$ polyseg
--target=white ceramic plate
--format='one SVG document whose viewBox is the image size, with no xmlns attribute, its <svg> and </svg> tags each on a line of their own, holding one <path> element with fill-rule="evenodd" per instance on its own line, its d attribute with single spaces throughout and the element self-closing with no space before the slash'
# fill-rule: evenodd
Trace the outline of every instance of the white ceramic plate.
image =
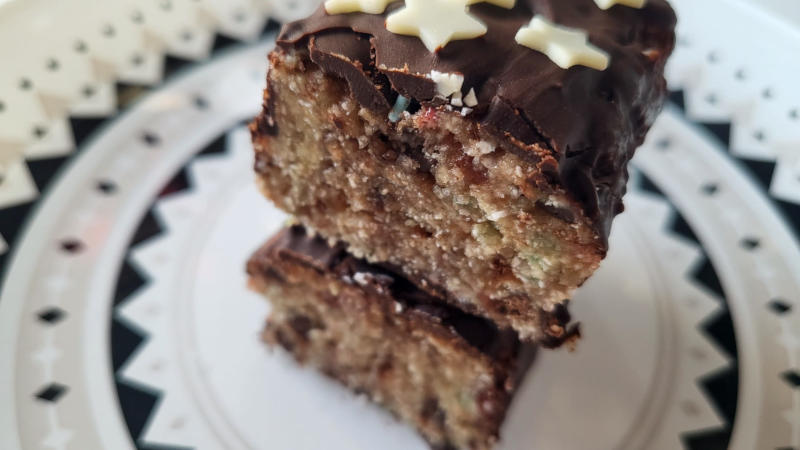
<svg viewBox="0 0 800 450">
<path fill-rule="evenodd" d="M 282 21 L 308 5 L 240 0 L 236 2 L 158 2 L 150 9 L 125 2 L 83 16 L 82 29 L 55 19 L 68 12 L 37 0 L 0 7 L 0 60 L 20 62 L 0 87 L 0 208 L 0 266 L 4 271 L 0 311 L 0 447 L 93 449 L 156 448 L 399 449 L 426 448 L 414 432 L 378 409 L 313 372 L 295 366 L 284 353 L 266 351 L 257 338 L 269 305 L 246 289 L 243 265 L 250 252 L 281 226 L 284 216 L 261 199 L 252 184 L 249 136 L 244 124 L 257 113 L 274 26 L 260 34 L 270 10 Z M 502 449 L 800 448 L 800 247 L 796 238 L 800 212 L 800 96 L 791 75 L 800 72 L 800 63 L 786 58 L 800 53 L 800 34 L 748 3 L 677 0 L 681 42 L 669 69 L 674 97 L 635 159 L 626 212 L 615 223 L 609 259 L 574 299 L 574 313 L 586 332 L 576 352 L 543 352 L 520 391 L 505 426 Z M 64 42 L 33 40 L 29 50 L 13 44 L 35 28 L 49 25 Z M 239 45 L 213 35 L 220 31 L 254 43 Z M 130 103 L 131 92 L 147 91 L 140 101 Z M 121 44 L 109 43 L 125 30 L 129 38 Z M 744 28 L 759 34 L 757 42 L 740 33 Z M 186 13 L 206 19 L 186 22 Z M 122 49 L 142 59 L 122 58 Z"/>
</svg>

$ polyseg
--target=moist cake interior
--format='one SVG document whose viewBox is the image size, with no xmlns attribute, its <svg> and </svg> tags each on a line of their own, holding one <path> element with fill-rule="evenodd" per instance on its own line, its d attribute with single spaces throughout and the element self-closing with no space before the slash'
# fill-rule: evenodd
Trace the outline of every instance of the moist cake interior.
<svg viewBox="0 0 800 450">
<path fill-rule="evenodd" d="M 272 113 L 279 130 L 271 142 L 256 140 L 256 167 L 263 192 L 280 207 L 295 215 L 303 224 L 335 240 L 346 241 L 352 254 L 397 268 L 426 289 L 448 298 L 451 302 L 507 326 L 512 326 L 526 336 L 540 336 L 546 331 L 539 328 L 543 311 L 551 311 L 595 270 L 606 251 L 578 206 L 562 191 L 552 188 L 547 175 L 455 112 L 414 104 L 395 124 L 359 105 L 344 80 L 323 73 L 302 51 L 273 53 L 270 83 Z"/>
</svg>

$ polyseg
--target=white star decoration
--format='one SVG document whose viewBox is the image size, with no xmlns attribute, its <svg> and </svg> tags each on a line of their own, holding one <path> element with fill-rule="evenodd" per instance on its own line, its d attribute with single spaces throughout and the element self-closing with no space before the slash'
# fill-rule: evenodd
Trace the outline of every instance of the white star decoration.
<svg viewBox="0 0 800 450">
<path fill-rule="evenodd" d="M 529 25 L 521 28 L 516 35 L 516 41 L 522 45 L 543 53 L 561 68 L 566 69 L 576 65 L 581 65 L 600 70 L 607 69 L 609 62 L 608 54 L 596 47 L 588 43 L 586 32 L 556 25 L 539 16 L 534 16 Z"/>
<path fill-rule="evenodd" d="M 386 8 L 393 0 L 327 0 L 324 5 L 325 9 L 328 14 L 343 14 L 355 12 L 362 12 L 370 14 L 379 14 L 384 12 Z"/>
<path fill-rule="evenodd" d="M 488 3 L 508 9 L 510 9 L 514 7 L 516 0 L 468 0 L 468 5 L 479 3 Z"/>
<path fill-rule="evenodd" d="M 387 29 L 392 33 L 419 37 L 430 51 L 434 52 L 443 47 L 452 40 L 472 39 L 484 35 L 487 31 L 486 26 L 468 13 L 467 0 L 406 0 L 405 7 L 388 16 L 386 22 Z"/>
<path fill-rule="evenodd" d="M 642 8 L 645 4 L 647 0 L 595 0 L 595 2 L 600 8 L 604 10 L 608 9 L 614 5 L 618 4 L 635 8 Z"/>
</svg>

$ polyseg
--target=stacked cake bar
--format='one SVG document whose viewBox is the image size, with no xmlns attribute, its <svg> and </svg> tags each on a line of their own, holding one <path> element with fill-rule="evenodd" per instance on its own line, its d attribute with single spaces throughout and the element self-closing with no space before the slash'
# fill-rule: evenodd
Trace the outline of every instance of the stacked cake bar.
<svg viewBox="0 0 800 450">
<path fill-rule="evenodd" d="M 365 393 L 417 428 L 436 447 L 489 448 L 496 437 L 515 386 L 533 359 L 535 346 L 520 342 L 513 331 L 500 329 L 485 319 L 470 315 L 439 301 L 393 273 L 369 264 L 350 255 L 343 245 L 330 246 L 320 236 L 312 237 L 299 225 L 279 232 L 247 264 L 252 288 L 268 297 L 274 306 L 264 334 L 266 342 L 285 348 L 300 362 L 311 365 L 356 391 Z"/>
<path fill-rule="evenodd" d="M 612 220 L 623 208 L 628 163 L 653 122 L 665 98 L 664 66 L 674 44 L 675 16 L 665 0 L 328 0 L 311 17 L 285 26 L 272 53 L 263 112 L 252 125 L 258 182 L 264 194 L 299 223 L 278 234 L 248 264 L 254 288 L 266 294 L 275 306 L 264 337 L 357 391 L 363 392 L 415 426 L 433 445 L 489 449 L 497 439 L 499 428 L 520 373 L 529 365 L 532 343 L 554 347 L 577 336 L 566 311 L 566 299 L 594 272 L 606 254 Z"/>
</svg>

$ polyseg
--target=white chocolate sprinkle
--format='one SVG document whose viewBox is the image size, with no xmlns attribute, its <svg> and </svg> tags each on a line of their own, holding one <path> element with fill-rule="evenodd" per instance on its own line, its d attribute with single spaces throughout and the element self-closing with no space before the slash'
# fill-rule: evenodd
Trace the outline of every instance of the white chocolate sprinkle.
<svg viewBox="0 0 800 450">
<path fill-rule="evenodd" d="M 470 90 L 464 99 L 464 103 L 469 107 L 474 107 L 478 105 L 478 102 L 476 94 L 474 90 L 474 88 L 470 88 Z"/>
<path fill-rule="evenodd" d="M 429 78 L 436 83 L 437 93 L 443 97 L 447 98 L 453 95 L 457 92 L 460 94 L 464 80 L 464 76 L 456 73 L 445 73 L 432 70 L 429 75 Z"/>
<path fill-rule="evenodd" d="M 463 107 L 461 111 L 461 115 L 464 117 L 465 117 L 471 113 L 472 111 L 473 113 L 473 109 L 468 107 Z"/>
<path fill-rule="evenodd" d="M 358 180 L 352 175 L 348 175 L 347 177 L 350 187 L 355 189 L 356 188 L 358 187 Z"/>
<path fill-rule="evenodd" d="M 445 46 L 452 40 L 472 39 L 486 34 L 487 26 L 468 13 L 467 0 L 406 0 L 405 7 L 389 15 L 386 20 L 386 27 L 388 31 L 396 34 L 416 36 L 420 38 L 430 52 L 435 52 Z"/>
<path fill-rule="evenodd" d="M 494 222 L 505 217 L 508 215 L 507 211 L 501 211 L 496 211 L 491 213 L 487 215 L 487 219 Z"/>
<path fill-rule="evenodd" d="M 508 9 L 510 9 L 514 7 L 516 0 L 468 0 L 468 4 L 470 5 L 478 3 L 488 3 Z"/>
<path fill-rule="evenodd" d="M 324 5 L 326 12 L 331 15 L 357 12 L 361 12 L 371 14 L 379 14 L 384 12 L 386 8 L 393 0 L 327 0 Z"/>
<path fill-rule="evenodd" d="M 605 52 L 589 43 L 587 35 L 584 31 L 556 25 L 542 17 L 537 15 L 531 21 L 529 25 L 521 28 L 516 35 L 516 40 L 519 44 L 543 53 L 561 68 L 566 69 L 576 65 L 581 65 L 599 70 L 606 70 L 609 64 L 609 55 Z"/>
<path fill-rule="evenodd" d="M 353 275 L 353 279 L 358 285 L 362 286 L 366 286 L 369 282 L 368 275 L 362 272 L 358 272 Z"/>
<path fill-rule="evenodd" d="M 489 154 L 495 151 L 495 147 L 491 143 L 484 141 L 479 141 L 471 146 L 465 149 L 466 153 L 470 156 L 481 156 Z"/>
<path fill-rule="evenodd" d="M 601 9 L 606 10 L 616 4 L 627 6 L 634 8 L 643 8 L 647 0 L 595 0 L 595 2 Z"/>
<path fill-rule="evenodd" d="M 463 105 L 462 94 L 459 90 L 452 95 L 451 102 L 452 105 L 458 107 L 462 107 Z"/>
</svg>

